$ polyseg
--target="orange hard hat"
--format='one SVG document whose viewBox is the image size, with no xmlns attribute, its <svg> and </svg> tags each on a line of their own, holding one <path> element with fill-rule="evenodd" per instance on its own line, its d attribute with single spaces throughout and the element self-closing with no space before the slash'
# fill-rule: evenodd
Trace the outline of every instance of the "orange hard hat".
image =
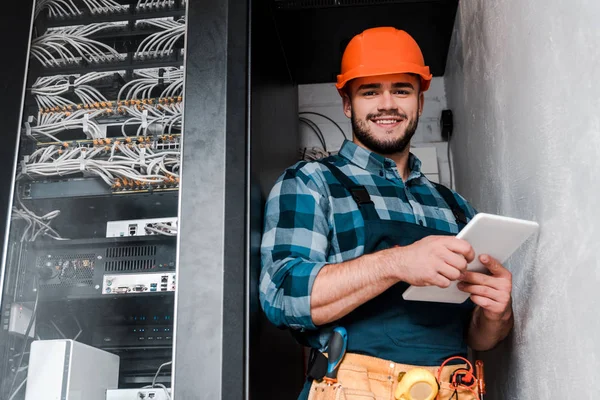
<svg viewBox="0 0 600 400">
<path fill-rule="evenodd" d="M 341 74 L 337 76 L 337 82 L 336 87 L 341 91 L 347 82 L 355 78 L 400 73 L 411 73 L 421 76 L 421 91 L 426 91 L 429 87 L 432 76 L 429 69 L 425 64 L 423 55 L 416 41 L 407 32 L 391 27 L 378 27 L 365 30 L 351 39 L 344 52 L 341 65 Z"/>
</svg>

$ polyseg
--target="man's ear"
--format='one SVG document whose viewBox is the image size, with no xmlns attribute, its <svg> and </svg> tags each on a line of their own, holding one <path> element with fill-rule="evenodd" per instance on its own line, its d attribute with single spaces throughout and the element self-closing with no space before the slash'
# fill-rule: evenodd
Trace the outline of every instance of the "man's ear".
<svg viewBox="0 0 600 400">
<path fill-rule="evenodd" d="M 343 107 L 344 114 L 349 118 L 351 118 L 351 102 L 350 98 L 346 92 L 347 91 L 343 91 L 342 93 Z"/>
<path fill-rule="evenodd" d="M 419 117 L 422 115 L 424 106 L 424 92 L 420 92 L 419 97 Z"/>
</svg>

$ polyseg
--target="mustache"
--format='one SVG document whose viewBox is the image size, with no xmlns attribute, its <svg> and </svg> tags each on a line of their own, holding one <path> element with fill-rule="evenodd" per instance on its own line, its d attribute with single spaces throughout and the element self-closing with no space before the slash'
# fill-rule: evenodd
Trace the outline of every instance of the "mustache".
<svg viewBox="0 0 600 400">
<path fill-rule="evenodd" d="M 379 113 L 373 114 L 368 114 L 366 118 L 369 119 L 387 117 L 393 117 L 405 119 L 408 119 L 408 116 L 406 114 L 395 111 L 390 111 L 388 112 Z"/>
</svg>

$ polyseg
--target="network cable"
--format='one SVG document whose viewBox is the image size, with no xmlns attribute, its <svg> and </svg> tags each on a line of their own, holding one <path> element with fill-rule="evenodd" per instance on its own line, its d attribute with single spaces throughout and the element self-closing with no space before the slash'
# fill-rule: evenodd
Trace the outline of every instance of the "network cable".
<svg viewBox="0 0 600 400">
<path fill-rule="evenodd" d="M 46 8 L 48 11 L 48 17 L 53 18 L 58 18 L 62 19 L 73 18 L 83 15 L 83 13 L 73 0 L 39 0 L 36 5 L 35 13 L 36 17 Z M 127 11 L 129 9 L 128 5 L 122 5 L 113 0 L 80 0 L 92 15 L 102 14 L 119 13 Z"/>
<path fill-rule="evenodd" d="M 185 35 L 185 20 L 182 18 L 177 21 L 167 20 L 144 20 L 145 23 L 164 29 L 148 36 L 140 43 L 134 57 L 140 59 L 165 57 L 170 55 L 173 51 L 175 43 Z"/>
<path fill-rule="evenodd" d="M 85 147 L 67 148 L 57 145 L 51 145 L 44 149 L 39 149 L 21 163 L 20 174 L 32 178 L 41 178 L 71 176 L 85 173 L 99 177 L 108 185 L 115 190 L 138 189 L 153 187 L 170 187 L 179 185 L 180 150 L 159 151 L 155 152 L 150 144 L 140 137 L 137 144 L 130 139 L 122 142 L 118 140 L 104 139 L 102 144 L 90 149 Z"/>
<path fill-rule="evenodd" d="M 106 29 L 121 25 L 114 23 L 100 23 L 81 26 L 54 29 L 37 38 L 33 39 L 31 47 L 31 55 L 45 67 L 58 67 L 81 62 L 83 60 L 89 63 L 111 62 L 124 60 L 125 56 L 106 44 L 87 37 Z"/>
</svg>

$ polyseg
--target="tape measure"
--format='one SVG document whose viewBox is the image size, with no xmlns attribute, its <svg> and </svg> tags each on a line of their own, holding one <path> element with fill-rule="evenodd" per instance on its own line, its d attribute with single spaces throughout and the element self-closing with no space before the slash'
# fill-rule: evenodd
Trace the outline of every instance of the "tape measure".
<svg viewBox="0 0 600 400">
<path fill-rule="evenodd" d="M 398 384 L 396 388 L 395 395 L 395 400 L 432 400 L 437 396 L 439 388 L 438 383 L 434 375 L 428 370 L 421 368 L 414 368 L 406 372 L 400 372 L 398 379 Z"/>
</svg>

